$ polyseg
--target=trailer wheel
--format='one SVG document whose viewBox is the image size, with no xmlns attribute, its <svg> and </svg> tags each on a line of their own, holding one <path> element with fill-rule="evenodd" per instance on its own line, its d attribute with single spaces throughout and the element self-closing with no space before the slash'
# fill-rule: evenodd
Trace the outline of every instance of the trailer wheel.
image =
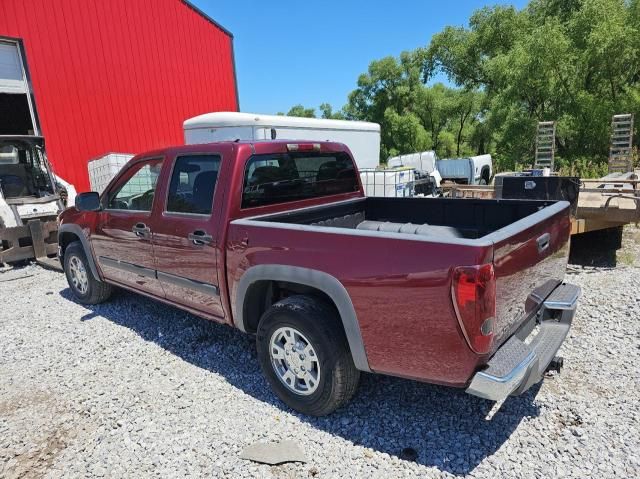
<svg viewBox="0 0 640 479">
<path fill-rule="evenodd" d="M 257 351 L 261 368 L 278 397 L 292 408 L 302 413 L 315 416 L 325 416 L 347 403 L 356 391 L 361 373 L 355 368 L 344 332 L 334 309 L 319 299 L 308 296 L 297 295 L 289 297 L 271 306 L 262 317 L 257 330 Z"/>
<path fill-rule="evenodd" d="M 81 243 L 77 241 L 67 246 L 64 255 L 64 270 L 70 288 L 78 301 L 84 304 L 97 304 L 106 301 L 112 295 L 112 286 L 104 282 L 98 281 L 93 275 Z"/>
</svg>

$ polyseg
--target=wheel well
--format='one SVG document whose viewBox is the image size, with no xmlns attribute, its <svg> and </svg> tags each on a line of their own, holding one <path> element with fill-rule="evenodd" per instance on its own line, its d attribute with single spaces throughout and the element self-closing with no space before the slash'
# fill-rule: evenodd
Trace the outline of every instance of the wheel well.
<svg viewBox="0 0 640 479">
<path fill-rule="evenodd" d="M 482 169 L 481 172 L 481 177 L 486 180 L 487 184 L 489 184 L 490 178 L 490 169 L 489 167 L 485 165 Z"/>
<path fill-rule="evenodd" d="M 69 232 L 64 232 L 59 235 L 58 241 L 59 239 L 60 254 L 62 258 L 66 249 L 69 244 L 76 241 L 80 241 L 80 239 L 75 233 Z"/>
<path fill-rule="evenodd" d="M 258 324 L 264 312 L 273 304 L 289 296 L 302 294 L 312 296 L 320 299 L 333 308 L 337 316 L 339 316 L 338 310 L 333 300 L 324 292 L 316 288 L 303 284 L 281 281 L 261 280 L 253 283 L 248 288 L 244 299 L 242 315 L 246 332 L 254 334 L 257 330 Z"/>
</svg>

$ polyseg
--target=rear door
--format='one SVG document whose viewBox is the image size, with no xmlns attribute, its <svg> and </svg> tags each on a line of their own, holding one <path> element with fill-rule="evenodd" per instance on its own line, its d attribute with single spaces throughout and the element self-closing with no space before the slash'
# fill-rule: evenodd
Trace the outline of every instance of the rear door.
<svg viewBox="0 0 640 479">
<path fill-rule="evenodd" d="M 155 194 L 163 162 L 162 157 L 137 161 L 127 166 L 127 168 L 102 196 L 103 209 L 98 215 L 95 232 L 92 236 L 92 244 L 95 256 L 105 277 L 110 280 L 155 296 L 164 297 L 164 292 L 155 274 L 156 269 L 151 235 L 152 209 L 156 198 Z"/>
<path fill-rule="evenodd" d="M 486 237 L 494 242 L 494 266 L 496 277 L 496 346 L 506 339 L 532 314 L 557 285 L 561 283 L 564 277 L 569 253 L 570 220 L 568 203 L 560 202 L 547 207 Z"/>
<path fill-rule="evenodd" d="M 221 154 L 207 153 L 205 154 L 179 154 L 174 158 L 168 186 L 167 193 L 158 206 L 162 211 L 158 216 L 153 228 L 153 239 L 159 280 L 166 292 L 167 299 L 201 312 L 218 317 L 224 317 L 219 291 L 218 272 L 220 207 L 215 208 L 222 203 L 221 193 L 214 199 L 221 162 Z"/>
</svg>

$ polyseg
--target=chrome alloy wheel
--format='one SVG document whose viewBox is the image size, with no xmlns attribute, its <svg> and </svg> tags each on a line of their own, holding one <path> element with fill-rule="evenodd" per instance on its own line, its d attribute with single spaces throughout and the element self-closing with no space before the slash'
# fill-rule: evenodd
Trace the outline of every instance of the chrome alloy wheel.
<svg viewBox="0 0 640 479">
<path fill-rule="evenodd" d="M 89 284 L 88 279 L 87 272 L 85 268 L 83 263 L 80 258 L 76 256 L 72 256 L 69 261 L 70 274 L 72 283 L 75 288 L 79 292 L 83 295 L 87 293 Z"/>
<path fill-rule="evenodd" d="M 314 349 L 310 342 L 302 333 L 291 327 L 280 327 L 272 334 L 269 345 L 269 352 L 273 368 L 281 382 L 292 392 L 299 395 L 310 395 L 317 390 L 320 378 L 320 367 L 318 358 Z"/>
</svg>

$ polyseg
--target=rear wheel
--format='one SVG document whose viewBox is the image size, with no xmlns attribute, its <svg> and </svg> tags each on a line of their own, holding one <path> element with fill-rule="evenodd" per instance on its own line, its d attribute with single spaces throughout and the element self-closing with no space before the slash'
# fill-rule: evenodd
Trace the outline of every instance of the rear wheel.
<svg viewBox="0 0 640 479">
<path fill-rule="evenodd" d="M 320 416 L 328 414 L 347 403 L 356 391 L 360 374 L 354 365 L 343 329 L 334 309 L 321 300 L 307 296 L 292 296 L 275 304 L 265 312 L 260 322 L 257 333 L 257 351 L 262 370 L 276 394 L 290 407 L 305 414 Z"/>
<path fill-rule="evenodd" d="M 64 255 L 64 270 L 70 288 L 79 302 L 86 304 L 97 304 L 105 301 L 112 295 L 112 286 L 97 279 L 93 275 L 83 248 L 81 243 L 77 241 L 67 246 Z"/>
</svg>

